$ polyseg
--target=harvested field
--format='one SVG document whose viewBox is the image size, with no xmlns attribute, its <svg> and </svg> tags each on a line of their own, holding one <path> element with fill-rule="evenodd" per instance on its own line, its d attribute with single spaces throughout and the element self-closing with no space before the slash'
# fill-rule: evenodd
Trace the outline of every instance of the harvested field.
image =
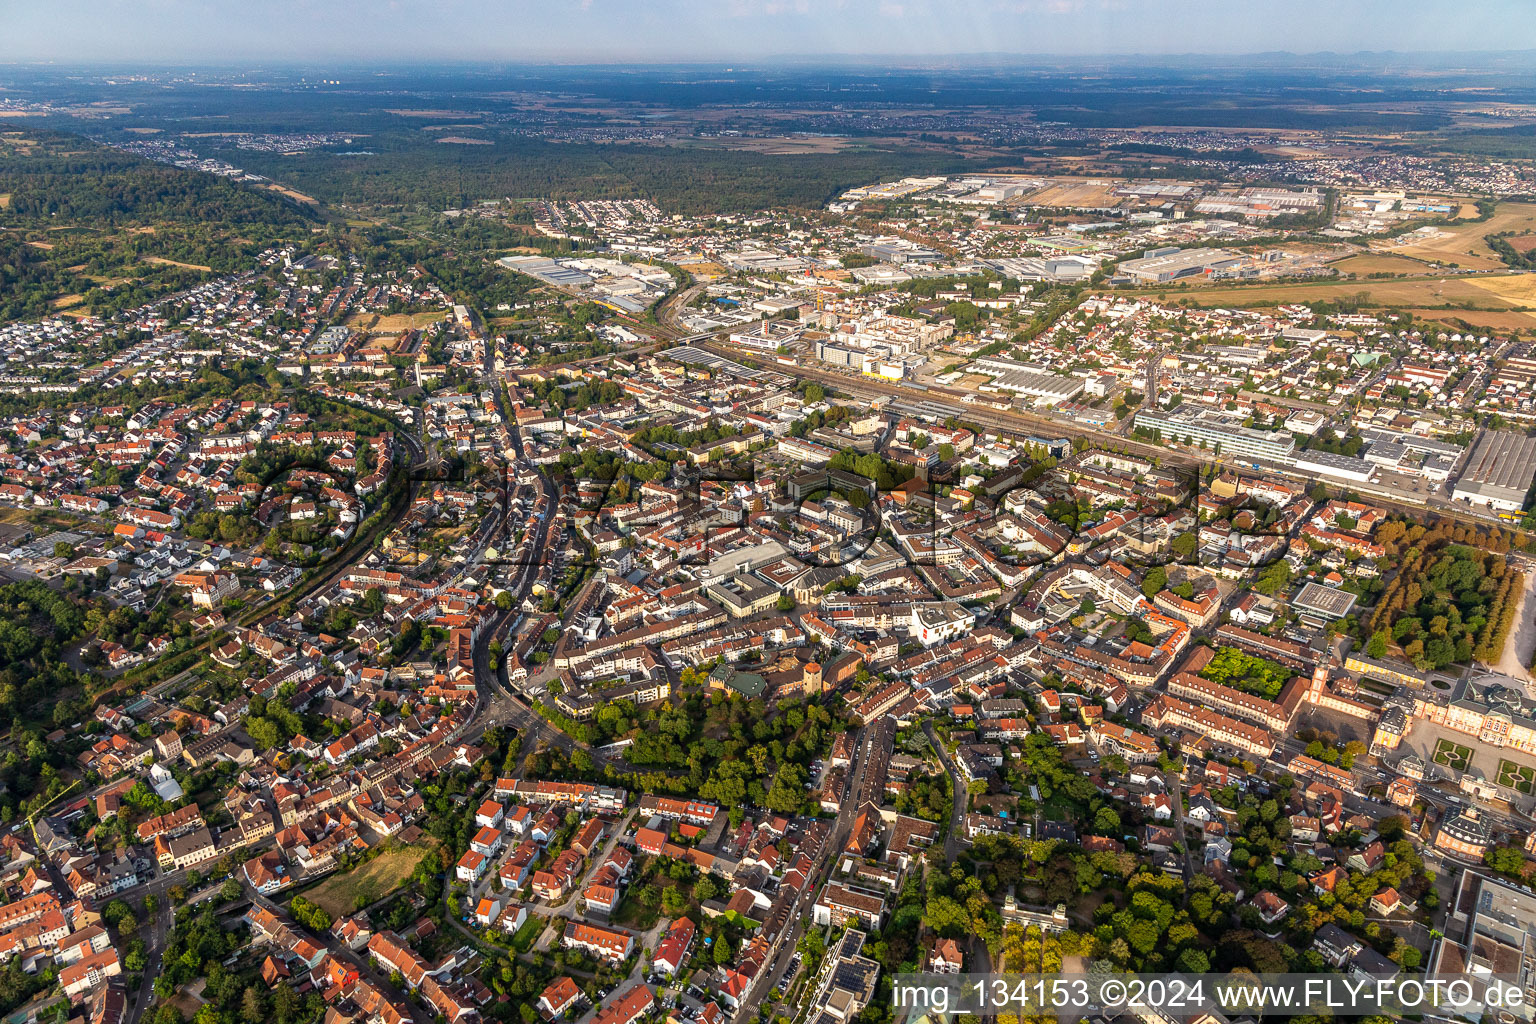
<svg viewBox="0 0 1536 1024">
<path fill-rule="evenodd" d="M 1495 331 L 1520 330 L 1536 327 L 1536 313 L 1515 311 L 1455 310 L 1410 309 L 1411 313 L 1421 319 L 1440 322 L 1450 326 L 1458 326 L 1463 323 L 1479 329 Z"/>
<path fill-rule="evenodd" d="M 1522 308 L 1536 308 L 1536 274 L 1523 274 L 1525 275 L 1495 276 L 1468 279 L 1468 283 L 1497 297 L 1511 302 Z"/>
<path fill-rule="evenodd" d="M 1352 273 L 1362 277 L 1372 274 L 1381 273 L 1397 275 L 1412 275 L 1432 272 L 1432 268 L 1421 261 L 1404 256 L 1373 253 L 1368 253 L 1348 257 L 1329 265 L 1342 274 Z"/>
<path fill-rule="evenodd" d="M 211 266 L 180 262 L 160 257 L 144 257 L 143 262 L 160 265 L 173 266 L 185 269 L 207 272 L 212 272 Z"/>
<path fill-rule="evenodd" d="M 1442 227 L 1438 237 L 1395 250 L 1403 255 L 1449 263 L 1472 269 L 1492 269 L 1504 266 L 1503 261 L 1486 245 L 1486 235 L 1512 232 L 1519 234 L 1536 233 L 1536 203 L 1505 203 L 1499 205 L 1490 220 Z"/>
<path fill-rule="evenodd" d="M 1467 303 L 1476 308 L 1491 310 L 1536 308 L 1536 275 L 1506 275 L 1474 276 L 1429 275 L 1398 279 L 1279 283 L 1248 286 L 1236 285 L 1168 285 L 1135 291 L 1141 295 L 1166 294 L 1170 300 L 1189 298 L 1205 306 L 1257 307 L 1309 301 L 1332 301 L 1362 297 L 1365 306 L 1431 307 L 1446 304 Z M 1458 316 L 1461 311 L 1436 311 Z"/>
</svg>

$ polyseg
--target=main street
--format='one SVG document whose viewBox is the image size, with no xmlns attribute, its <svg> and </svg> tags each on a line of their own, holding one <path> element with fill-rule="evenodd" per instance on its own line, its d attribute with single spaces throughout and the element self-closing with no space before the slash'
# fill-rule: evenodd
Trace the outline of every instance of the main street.
<svg viewBox="0 0 1536 1024">
<path fill-rule="evenodd" d="M 781 932 L 771 947 L 761 975 L 751 989 L 759 1001 L 780 984 L 800 939 L 811 925 L 812 908 L 821 889 L 829 879 L 839 856 L 847 843 L 853 824 L 860 810 L 857 799 L 873 760 L 870 749 L 877 733 L 868 729 L 861 729 L 855 735 L 854 752 L 844 792 L 841 796 L 840 807 L 832 828 L 810 873 L 808 882 L 797 898 L 791 913 L 791 924 Z M 741 1024 L 757 1006 L 744 1003 L 731 1015 L 730 1024 Z"/>
<path fill-rule="evenodd" d="M 547 513 L 535 520 L 534 535 L 525 545 L 530 556 L 517 566 L 507 588 L 512 598 L 511 609 L 496 612 L 480 633 L 474 645 L 474 670 L 479 697 L 473 726 L 466 726 L 466 734 L 477 739 L 491 726 L 512 725 L 524 738 L 524 758 L 532 754 L 535 746 L 529 739 L 556 747 L 568 756 L 579 749 L 587 751 L 600 766 L 606 759 L 591 748 L 547 723 L 510 684 L 506 675 L 506 658 L 493 669 L 489 649 L 492 642 L 500 641 L 509 648 L 508 628 L 518 619 L 523 602 L 530 596 L 545 556 L 552 526 L 559 514 L 559 495 L 548 475 L 538 467 L 538 485 L 547 503 Z M 515 422 L 508 416 L 502 384 L 488 370 L 482 381 L 491 387 L 498 410 L 508 428 L 512 449 L 504 454 L 510 463 L 522 460 L 524 451 L 522 436 Z M 504 522 L 502 530 L 510 532 L 511 522 Z"/>
</svg>

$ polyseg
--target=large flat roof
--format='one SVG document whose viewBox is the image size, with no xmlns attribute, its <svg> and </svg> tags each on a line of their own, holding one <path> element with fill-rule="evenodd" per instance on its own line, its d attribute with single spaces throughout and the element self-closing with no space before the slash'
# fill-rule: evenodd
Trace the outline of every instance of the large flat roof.
<svg viewBox="0 0 1536 1024">
<path fill-rule="evenodd" d="M 1292 605 L 1304 611 L 1311 611 L 1323 617 L 1333 619 L 1341 618 L 1348 614 L 1356 602 L 1356 595 L 1336 588 L 1308 581 L 1292 601 Z"/>
<path fill-rule="evenodd" d="M 1456 491 L 1486 497 L 1494 497 L 1522 503 L 1536 476 L 1536 437 L 1505 431 L 1485 431 L 1478 440 L 1455 487 Z"/>
</svg>

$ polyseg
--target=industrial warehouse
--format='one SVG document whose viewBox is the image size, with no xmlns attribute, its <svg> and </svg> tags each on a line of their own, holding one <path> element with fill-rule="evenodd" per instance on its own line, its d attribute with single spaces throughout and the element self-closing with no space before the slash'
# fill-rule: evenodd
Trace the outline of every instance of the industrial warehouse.
<svg viewBox="0 0 1536 1024">
<path fill-rule="evenodd" d="M 1505 431 L 1486 431 L 1470 453 L 1466 468 L 1455 485 L 1452 494 L 1454 499 L 1474 504 L 1486 505 L 1496 511 L 1518 512 L 1522 509 L 1536 474 L 1536 438 Z"/>
</svg>

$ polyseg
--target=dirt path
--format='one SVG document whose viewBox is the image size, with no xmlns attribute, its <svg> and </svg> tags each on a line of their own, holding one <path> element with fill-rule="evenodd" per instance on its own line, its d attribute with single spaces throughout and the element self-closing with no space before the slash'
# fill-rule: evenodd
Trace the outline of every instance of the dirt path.
<svg viewBox="0 0 1536 1024">
<path fill-rule="evenodd" d="M 1508 639 L 1498 662 L 1493 666 L 1496 671 L 1520 680 L 1532 681 L 1533 677 L 1528 668 L 1536 651 L 1536 608 L 1528 608 L 1530 596 L 1536 587 L 1536 573 L 1528 573 L 1516 608 L 1514 635 Z"/>
<path fill-rule="evenodd" d="M 176 261 L 160 257 L 151 256 L 142 258 L 144 262 L 162 265 L 174 266 L 186 269 L 207 272 L 211 272 L 211 266 L 194 264 Z"/>
</svg>

